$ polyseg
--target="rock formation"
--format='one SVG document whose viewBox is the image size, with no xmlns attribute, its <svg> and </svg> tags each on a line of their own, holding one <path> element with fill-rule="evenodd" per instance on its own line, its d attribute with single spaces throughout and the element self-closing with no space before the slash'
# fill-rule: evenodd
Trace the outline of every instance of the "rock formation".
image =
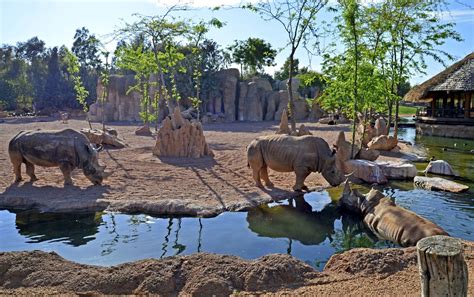
<svg viewBox="0 0 474 297">
<path fill-rule="evenodd" d="M 97 145 L 101 145 L 103 144 L 112 146 L 116 148 L 122 148 L 126 147 L 126 142 L 122 139 L 118 138 L 117 131 L 111 129 L 104 131 L 96 129 L 81 129 L 81 131 L 80 132 L 84 134 L 88 138 L 90 142 Z"/>
<path fill-rule="evenodd" d="M 377 164 L 382 170 L 385 176 L 389 179 L 395 179 L 402 180 L 413 179 L 417 174 L 417 170 L 415 165 L 411 163 L 405 162 L 376 162 Z"/>
<path fill-rule="evenodd" d="M 362 139 L 363 146 L 367 147 L 369 142 L 373 139 L 376 134 L 376 130 L 368 123 L 364 124 L 361 120 L 359 120 L 359 124 L 356 131 L 357 135 L 356 139 Z M 374 148 L 372 149 L 376 149 L 378 148 Z"/>
<path fill-rule="evenodd" d="M 467 191 L 469 187 L 453 181 L 438 177 L 430 177 L 416 176 L 414 179 L 414 185 L 415 187 L 433 191 L 442 191 L 457 192 L 455 193 Z"/>
<path fill-rule="evenodd" d="M 379 151 L 374 149 L 363 148 L 359 151 L 358 156 L 358 158 L 361 159 L 365 160 L 374 161 L 379 157 L 380 153 Z"/>
<path fill-rule="evenodd" d="M 350 160 L 346 161 L 344 165 L 347 171 L 353 173 L 354 177 L 362 180 L 365 182 L 372 184 L 372 183 L 383 184 L 387 183 L 387 178 L 381 168 L 376 163 L 371 161 L 363 160 L 355 159 L 357 160 Z"/>
<path fill-rule="evenodd" d="M 457 176 L 457 175 L 454 171 L 449 163 L 443 160 L 437 160 L 433 161 L 430 161 L 424 172 L 425 173 L 430 173 L 443 175 L 450 176 Z"/>
<path fill-rule="evenodd" d="M 276 134 L 285 134 L 289 135 L 291 134 L 291 130 L 289 127 L 288 117 L 286 109 L 285 109 L 282 114 L 281 117 L 279 129 L 277 130 Z"/>
<path fill-rule="evenodd" d="M 213 88 L 202 95 L 203 104 L 202 117 L 203 122 L 217 122 L 279 120 L 284 109 L 288 107 L 288 94 L 286 82 L 279 82 L 272 86 L 268 79 L 257 78 L 241 81 L 238 69 L 223 69 L 215 74 L 213 80 Z M 92 121 L 101 121 L 103 113 L 106 121 L 140 121 L 140 95 L 134 91 L 127 94 L 127 90 L 134 84 L 134 77 L 130 75 L 123 76 L 114 75 L 110 76 L 109 93 L 104 104 L 99 100 L 90 106 L 89 117 Z M 309 108 L 307 101 L 298 94 L 299 80 L 293 79 L 294 116 L 295 120 L 303 120 L 308 118 Z M 169 114 L 169 110 L 174 110 L 176 102 L 166 102 L 160 99 L 158 121 L 162 120 Z M 181 109 L 187 109 L 192 105 L 185 97 L 180 103 Z M 322 114 L 321 109 L 314 107 L 313 118 L 318 117 Z M 99 80 L 97 90 L 98 98 L 103 92 L 103 87 Z M 150 97 L 154 96 L 157 88 L 153 86 L 149 89 Z M 155 81 L 155 77 L 151 75 L 150 80 Z"/>
<path fill-rule="evenodd" d="M 276 132 L 276 134 L 284 134 L 297 136 L 312 135 L 312 134 L 308 128 L 303 124 L 301 124 L 298 130 L 299 131 L 292 132 L 289 126 L 288 117 L 286 109 L 282 112 L 279 129 Z"/>
<path fill-rule="evenodd" d="M 375 121 L 375 136 L 386 135 L 387 135 L 387 124 L 385 120 L 381 117 Z"/>
<path fill-rule="evenodd" d="M 151 136 L 152 134 L 152 133 L 148 124 L 146 124 L 142 126 L 135 130 L 135 134 L 139 136 Z"/>
<path fill-rule="evenodd" d="M 214 156 L 205 139 L 201 123 L 197 122 L 191 122 L 183 118 L 179 109 L 179 107 L 176 107 L 171 118 L 168 117 L 163 121 L 162 126 L 157 133 L 155 146 L 153 150 L 153 154 L 160 157 L 184 157 L 197 158 L 205 156 Z"/>
<path fill-rule="evenodd" d="M 378 150 L 389 151 L 393 149 L 397 146 L 398 142 L 398 141 L 397 137 L 393 136 L 384 135 L 380 135 L 380 136 L 375 137 L 367 144 L 368 148 Z"/>
</svg>

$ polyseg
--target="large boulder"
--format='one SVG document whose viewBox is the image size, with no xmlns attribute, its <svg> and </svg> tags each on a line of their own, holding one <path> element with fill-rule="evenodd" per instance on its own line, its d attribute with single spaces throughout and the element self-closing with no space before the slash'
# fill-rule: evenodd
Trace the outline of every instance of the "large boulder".
<svg viewBox="0 0 474 297">
<path fill-rule="evenodd" d="M 359 152 L 358 157 L 360 159 L 372 161 L 374 161 L 379 157 L 380 153 L 378 150 L 370 149 L 366 148 L 362 148 Z"/>
<path fill-rule="evenodd" d="M 387 183 L 387 179 L 383 171 L 377 163 L 371 161 L 363 160 L 355 159 L 357 160 L 350 160 L 346 161 L 344 165 L 347 172 L 349 173 L 353 173 L 353 176 L 366 182 L 372 184 L 374 183 L 381 184 Z"/>
<path fill-rule="evenodd" d="M 131 92 L 127 94 L 129 88 L 136 83 L 133 75 L 111 75 L 109 78 L 108 95 L 103 105 L 100 98 L 104 92 L 104 87 L 99 79 L 97 85 L 97 102 L 91 105 L 89 111 L 88 116 L 91 121 L 101 121 L 103 115 L 106 122 L 107 121 L 140 121 L 139 111 L 140 113 L 140 100 L 141 96 L 136 92 Z"/>
<path fill-rule="evenodd" d="M 375 121 L 375 127 L 374 125 L 375 132 L 375 136 L 386 135 L 387 135 L 387 124 L 385 120 L 381 117 Z"/>
<path fill-rule="evenodd" d="M 278 91 L 271 91 L 273 92 L 268 93 L 266 97 L 264 111 L 265 115 L 264 116 L 264 120 L 267 121 L 271 121 L 276 120 L 275 115 L 276 112 L 280 101 L 280 95 Z"/>
<path fill-rule="evenodd" d="M 362 139 L 362 142 L 364 146 L 368 146 L 368 144 L 374 137 L 376 133 L 375 129 L 368 123 L 364 124 L 362 120 L 360 120 L 360 122 L 356 129 L 357 137 L 358 139 Z M 373 149 L 378 149 L 374 147 Z"/>
<path fill-rule="evenodd" d="M 159 130 L 156 137 L 156 143 L 153 149 L 153 154 L 160 157 L 184 157 L 197 158 L 205 156 L 214 156 L 206 141 L 203 132 L 202 126 L 200 122 L 191 122 L 183 118 L 177 106 L 171 118 L 169 117 L 165 118 L 162 126 Z"/>
<path fill-rule="evenodd" d="M 299 97 L 299 94 L 296 95 L 298 96 L 294 96 L 294 116 L 295 120 L 303 120 L 308 118 L 309 111 L 309 107 L 307 101 L 303 98 Z"/>
<path fill-rule="evenodd" d="M 469 187 L 453 181 L 438 177 L 430 177 L 416 176 L 414 179 L 414 187 L 421 188 L 426 190 L 437 191 L 459 192 L 463 192 L 468 191 Z"/>
<path fill-rule="evenodd" d="M 279 97 L 277 110 L 275 113 L 275 114 L 274 118 L 277 119 L 281 118 L 282 114 L 284 110 L 287 110 L 288 106 L 288 100 L 289 102 L 288 95 L 288 91 L 284 90 L 279 90 L 278 93 Z"/>
<path fill-rule="evenodd" d="M 402 180 L 413 179 L 417 174 L 417 169 L 415 165 L 411 163 L 405 162 L 377 162 L 377 164 L 382 170 L 387 179 L 397 179 Z"/>
<path fill-rule="evenodd" d="M 324 117 L 325 113 L 323 109 L 321 108 L 319 102 L 318 104 L 316 100 L 313 100 L 313 101 L 309 115 L 309 121 L 316 122 L 321 118 Z"/>
<path fill-rule="evenodd" d="M 264 104 L 266 90 L 260 87 L 260 84 L 256 82 L 249 82 L 247 88 L 247 93 L 244 99 L 244 107 L 245 105 L 244 114 L 244 119 L 248 121 L 263 121 L 263 102 Z"/>
<path fill-rule="evenodd" d="M 343 131 L 340 131 L 336 142 L 334 146 L 336 147 L 336 167 L 346 173 L 348 173 L 345 168 L 345 162 L 351 159 L 352 146 L 350 142 L 345 140 L 345 136 Z M 354 149 L 354 155 L 356 155 L 358 151 L 356 147 Z"/>
<path fill-rule="evenodd" d="M 276 132 L 276 134 L 282 134 L 291 135 L 291 130 L 289 127 L 288 117 L 286 109 L 285 109 L 282 114 L 281 117 L 279 128 Z"/>
<path fill-rule="evenodd" d="M 437 160 L 433 161 L 430 161 L 424 172 L 424 173 L 428 173 L 444 175 L 449 176 L 457 176 L 457 175 L 454 171 L 449 163 L 443 160 Z"/>
<path fill-rule="evenodd" d="M 397 146 L 398 142 L 398 139 L 393 136 L 381 135 L 377 137 L 375 137 L 367 144 L 368 148 L 372 149 L 385 151 L 389 151 L 393 149 Z"/>
<path fill-rule="evenodd" d="M 217 73 L 216 76 L 218 80 L 218 86 L 222 100 L 221 100 L 225 117 L 225 121 L 236 121 L 236 105 L 235 103 L 239 78 L 240 75 L 238 69 L 225 69 L 227 70 L 222 70 Z"/>
<path fill-rule="evenodd" d="M 105 132 L 101 130 L 95 129 L 81 129 L 81 133 L 85 135 L 88 138 L 91 143 L 98 145 L 102 145 L 102 144 L 111 146 L 117 148 L 122 148 L 126 147 L 126 144 L 123 139 L 120 139 L 117 134 L 116 130 L 106 130 Z"/>
</svg>

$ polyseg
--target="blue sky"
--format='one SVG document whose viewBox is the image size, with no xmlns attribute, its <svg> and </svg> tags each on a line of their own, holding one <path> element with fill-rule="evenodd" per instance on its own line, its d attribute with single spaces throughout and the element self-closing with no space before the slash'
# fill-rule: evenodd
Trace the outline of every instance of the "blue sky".
<svg viewBox="0 0 474 297">
<path fill-rule="evenodd" d="M 81 27 L 86 27 L 103 41 L 107 40 L 106 35 L 112 32 L 122 24 L 124 20 L 130 22 L 134 20 L 132 13 L 138 13 L 148 15 L 162 14 L 164 10 L 162 4 L 171 4 L 176 0 L 96 0 L 0 0 L 0 44 L 15 44 L 20 41 L 25 41 L 30 38 L 36 36 L 45 41 L 48 47 L 65 45 L 71 47 L 75 30 Z M 265 39 L 276 48 L 284 47 L 286 39 L 283 29 L 277 23 L 264 21 L 257 15 L 250 12 L 236 9 L 212 12 L 204 7 L 220 4 L 238 4 L 240 0 L 194 0 L 194 6 L 201 7 L 196 10 L 180 13 L 185 17 L 195 19 L 208 19 L 216 17 L 225 22 L 226 26 L 221 29 L 211 31 L 208 36 L 222 45 L 226 46 L 236 40 L 246 39 L 250 37 L 257 37 Z M 474 10 L 470 9 L 456 0 L 452 0 L 450 7 L 450 12 L 442 16 L 447 20 L 455 21 L 457 30 L 465 40 L 461 43 L 450 41 L 442 48 L 460 59 L 474 50 Z M 414 83 L 418 83 L 444 69 L 441 64 L 430 62 L 427 75 L 417 74 L 410 80 Z M 277 66 L 266 70 L 271 73 L 276 69 L 280 68 L 287 56 L 286 50 L 277 55 Z M 296 54 L 300 61 L 300 66 L 309 64 L 306 52 L 302 50 Z M 311 61 L 311 69 L 320 70 L 321 58 L 313 57 Z M 320 14 L 321 19 L 326 19 L 330 17 L 326 11 Z M 115 47 L 115 42 L 111 41 L 107 46 L 112 51 Z M 466 3 L 474 5 L 474 0 L 462 0 Z"/>
</svg>

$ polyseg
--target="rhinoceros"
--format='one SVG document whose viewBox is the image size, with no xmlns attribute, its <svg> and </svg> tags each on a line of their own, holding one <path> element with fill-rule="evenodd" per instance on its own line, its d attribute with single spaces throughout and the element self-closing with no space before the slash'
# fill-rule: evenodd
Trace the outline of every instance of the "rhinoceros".
<svg viewBox="0 0 474 297">
<path fill-rule="evenodd" d="M 269 180 L 267 167 L 279 172 L 295 172 L 296 176 L 296 181 L 293 189 L 296 191 L 308 190 L 304 183 L 307 176 L 312 172 L 320 172 L 327 181 L 333 186 L 338 185 L 344 181 L 344 176 L 337 168 L 335 162 L 335 150 L 331 151 L 327 142 L 321 138 L 312 135 L 300 136 L 278 135 L 261 136 L 252 141 L 247 148 L 248 166 L 253 170 L 253 177 L 257 187 L 263 187 L 260 179 L 264 180 L 266 186 L 272 187 L 273 183 Z"/>
<path fill-rule="evenodd" d="M 25 162 L 26 168 L 26 172 L 32 182 L 37 180 L 34 170 L 34 165 L 46 167 L 59 167 L 64 176 L 64 184 L 69 185 L 73 183 L 71 177 L 71 172 L 76 168 L 82 169 L 85 176 L 94 184 L 101 184 L 104 178 L 108 177 L 111 174 L 104 171 L 105 166 L 100 166 L 98 162 L 98 153 L 84 134 L 71 129 L 65 129 L 58 131 L 39 130 L 31 131 L 22 131 L 10 140 L 8 151 L 13 166 L 16 183 L 22 181 L 21 170 L 21 164 Z"/>
<path fill-rule="evenodd" d="M 420 239 L 431 236 L 438 235 L 445 235 L 449 236 L 449 234 L 437 225 L 413 212 L 398 206 L 390 199 L 377 190 L 372 188 L 368 194 L 364 195 L 355 190 L 351 189 L 348 181 L 345 181 L 344 190 L 340 201 L 341 205 L 348 210 L 357 213 L 362 216 L 364 224 L 375 234 L 380 238 L 392 241 L 402 246 L 414 246 Z"/>
</svg>

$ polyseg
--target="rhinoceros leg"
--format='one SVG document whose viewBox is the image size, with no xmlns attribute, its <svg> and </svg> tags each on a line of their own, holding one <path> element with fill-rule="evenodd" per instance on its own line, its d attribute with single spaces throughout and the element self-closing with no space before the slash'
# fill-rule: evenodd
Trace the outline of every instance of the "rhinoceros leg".
<svg viewBox="0 0 474 297">
<path fill-rule="evenodd" d="M 34 171 L 35 170 L 34 166 L 31 162 L 27 161 L 25 161 L 26 168 L 26 172 L 29 177 L 30 177 L 30 181 L 33 182 L 37 180 L 39 180 L 38 179 L 35 174 Z"/>
<path fill-rule="evenodd" d="M 258 187 L 263 187 L 263 186 L 260 179 L 260 170 L 261 170 L 260 168 L 256 168 L 252 167 L 252 171 L 254 182 L 255 180 L 255 185 Z"/>
<path fill-rule="evenodd" d="M 271 187 L 275 186 L 274 185 L 270 180 L 268 174 L 267 166 L 263 166 L 260 170 L 260 176 L 264 181 L 266 186 Z"/>
<path fill-rule="evenodd" d="M 21 170 L 21 165 L 23 161 L 22 155 L 10 152 L 10 159 L 12 163 L 14 172 L 15 178 L 14 182 L 17 183 L 21 181 L 22 181 Z"/>
<path fill-rule="evenodd" d="M 73 169 L 71 164 L 64 162 L 65 163 L 60 163 L 59 167 L 62 172 L 64 176 L 64 185 L 72 185 L 73 183 L 71 176 L 71 173 Z"/>
<path fill-rule="evenodd" d="M 306 178 L 310 173 L 310 172 L 308 169 L 304 168 L 295 168 L 296 180 L 294 187 L 293 185 L 293 190 L 296 191 L 308 190 L 308 189 L 304 184 L 304 182 Z"/>
</svg>

